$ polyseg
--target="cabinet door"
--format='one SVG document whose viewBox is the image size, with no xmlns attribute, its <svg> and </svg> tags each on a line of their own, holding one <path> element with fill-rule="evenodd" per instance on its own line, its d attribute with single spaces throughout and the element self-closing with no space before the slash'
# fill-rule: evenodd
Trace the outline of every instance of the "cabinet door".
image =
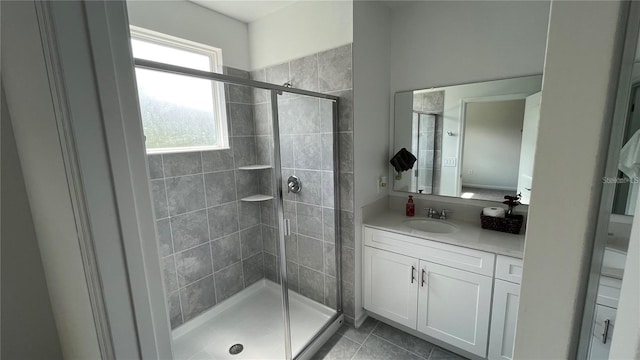
<svg viewBox="0 0 640 360">
<path fill-rule="evenodd" d="M 418 282 L 418 260 L 413 258 L 365 246 L 364 273 L 364 308 L 410 328 L 416 328 L 416 323 Z"/>
<path fill-rule="evenodd" d="M 520 285 L 496 279 L 495 281 L 492 311 L 490 337 L 488 355 L 488 360 L 501 360 L 512 359 L 515 342 L 515 336 L 517 320 L 519 301 Z"/>
<path fill-rule="evenodd" d="M 482 357 L 486 357 L 489 325 L 489 320 L 492 286 L 492 278 L 428 262 L 420 261 L 420 282 L 418 306 L 418 321 L 417 330 L 425 334 Z"/>
<path fill-rule="evenodd" d="M 592 360 L 608 359 L 610 350 L 616 314 L 617 310 L 616 309 L 600 305 L 596 305 L 596 310 L 592 333 L 590 348 L 588 358 Z"/>
</svg>

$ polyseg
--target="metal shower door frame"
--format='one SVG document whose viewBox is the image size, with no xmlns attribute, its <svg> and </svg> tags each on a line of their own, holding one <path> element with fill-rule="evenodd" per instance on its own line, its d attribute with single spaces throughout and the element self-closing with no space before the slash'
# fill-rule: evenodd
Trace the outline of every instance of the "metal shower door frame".
<svg viewBox="0 0 640 360">
<path fill-rule="evenodd" d="M 333 166 L 334 184 L 334 221 L 336 261 L 336 312 L 303 348 L 295 358 L 299 359 L 306 356 L 308 352 L 327 330 L 342 319 L 341 259 L 340 248 L 341 250 L 340 224 L 339 167 L 338 156 L 339 152 L 338 125 L 338 108 L 339 100 L 337 96 L 272 84 L 228 75 L 182 67 L 153 61 L 135 58 L 134 63 L 136 67 L 176 74 L 189 76 L 226 83 L 261 89 L 270 91 L 273 133 L 272 140 L 272 152 L 274 169 L 273 174 L 276 211 L 278 224 L 278 237 L 279 249 L 278 254 L 280 258 L 279 269 L 281 282 L 284 329 L 285 353 L 287 360 L 295 359 L 291 347 L 291 333 L 286 256 L 284 255 L 286 250 L 284 208 L 284 200 L 282 192 L 282 170 L 280 148 L 279 118 L 278 111 L 278 96 L 284 93 L 290 93 L 332 101 Z"/>
</svg>

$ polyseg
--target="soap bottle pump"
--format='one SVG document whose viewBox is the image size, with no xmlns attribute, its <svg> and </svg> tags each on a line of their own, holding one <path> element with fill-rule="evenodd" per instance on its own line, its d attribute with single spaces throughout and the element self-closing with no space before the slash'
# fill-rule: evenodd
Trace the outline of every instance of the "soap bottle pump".
<svg viewBox="0 0 640 360">
<path fill-rule="evenodd" d="M 413 196 L 409 196 L 408 203 L 407 201 L 406 208 L 406 216 L 407 216 L 411 217 L 415 215 L 415 205 L 413 200 Z"/>
</svg>

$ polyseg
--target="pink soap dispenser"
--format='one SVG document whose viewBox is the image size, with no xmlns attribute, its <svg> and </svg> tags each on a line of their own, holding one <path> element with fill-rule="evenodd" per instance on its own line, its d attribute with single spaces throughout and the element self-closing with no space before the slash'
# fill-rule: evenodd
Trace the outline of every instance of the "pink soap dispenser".
<svg viewBox="0 0 640 360">
<path fill-rule="evenodd" d="M 415 205 L 413 200 L 413 196 L 409 196 L 408 203 L 407 201 L 406 208 L 406 216 L 411 217 L 415 215 Z"/>
</svg>

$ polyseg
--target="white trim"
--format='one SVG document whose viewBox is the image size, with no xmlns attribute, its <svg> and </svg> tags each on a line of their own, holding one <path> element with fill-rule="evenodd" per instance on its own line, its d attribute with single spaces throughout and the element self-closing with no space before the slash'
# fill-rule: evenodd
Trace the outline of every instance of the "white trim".
<svg viewBox="0 0 640 360">
<path fill-rule="evenodd" d="M 135 39 L 154 44 L 177 49 L 206 56 L 209 58 L 209 68 L 207 71 L 222 73 L 223 65 L 222 49 L 173 36 L 143 28 L 131 25 L 129 25 L 131 39 Z M 211 80 L 215 131 L 216 137 L 216 145 L 193 146 L 172 148 L 163 148 L 147 149 L 147 154 L 187 152 L 229 149 L 230 139 L 229 141 L 228 125 L 226 109 L 226 99 L 224 83 Z"/>
</svg>

